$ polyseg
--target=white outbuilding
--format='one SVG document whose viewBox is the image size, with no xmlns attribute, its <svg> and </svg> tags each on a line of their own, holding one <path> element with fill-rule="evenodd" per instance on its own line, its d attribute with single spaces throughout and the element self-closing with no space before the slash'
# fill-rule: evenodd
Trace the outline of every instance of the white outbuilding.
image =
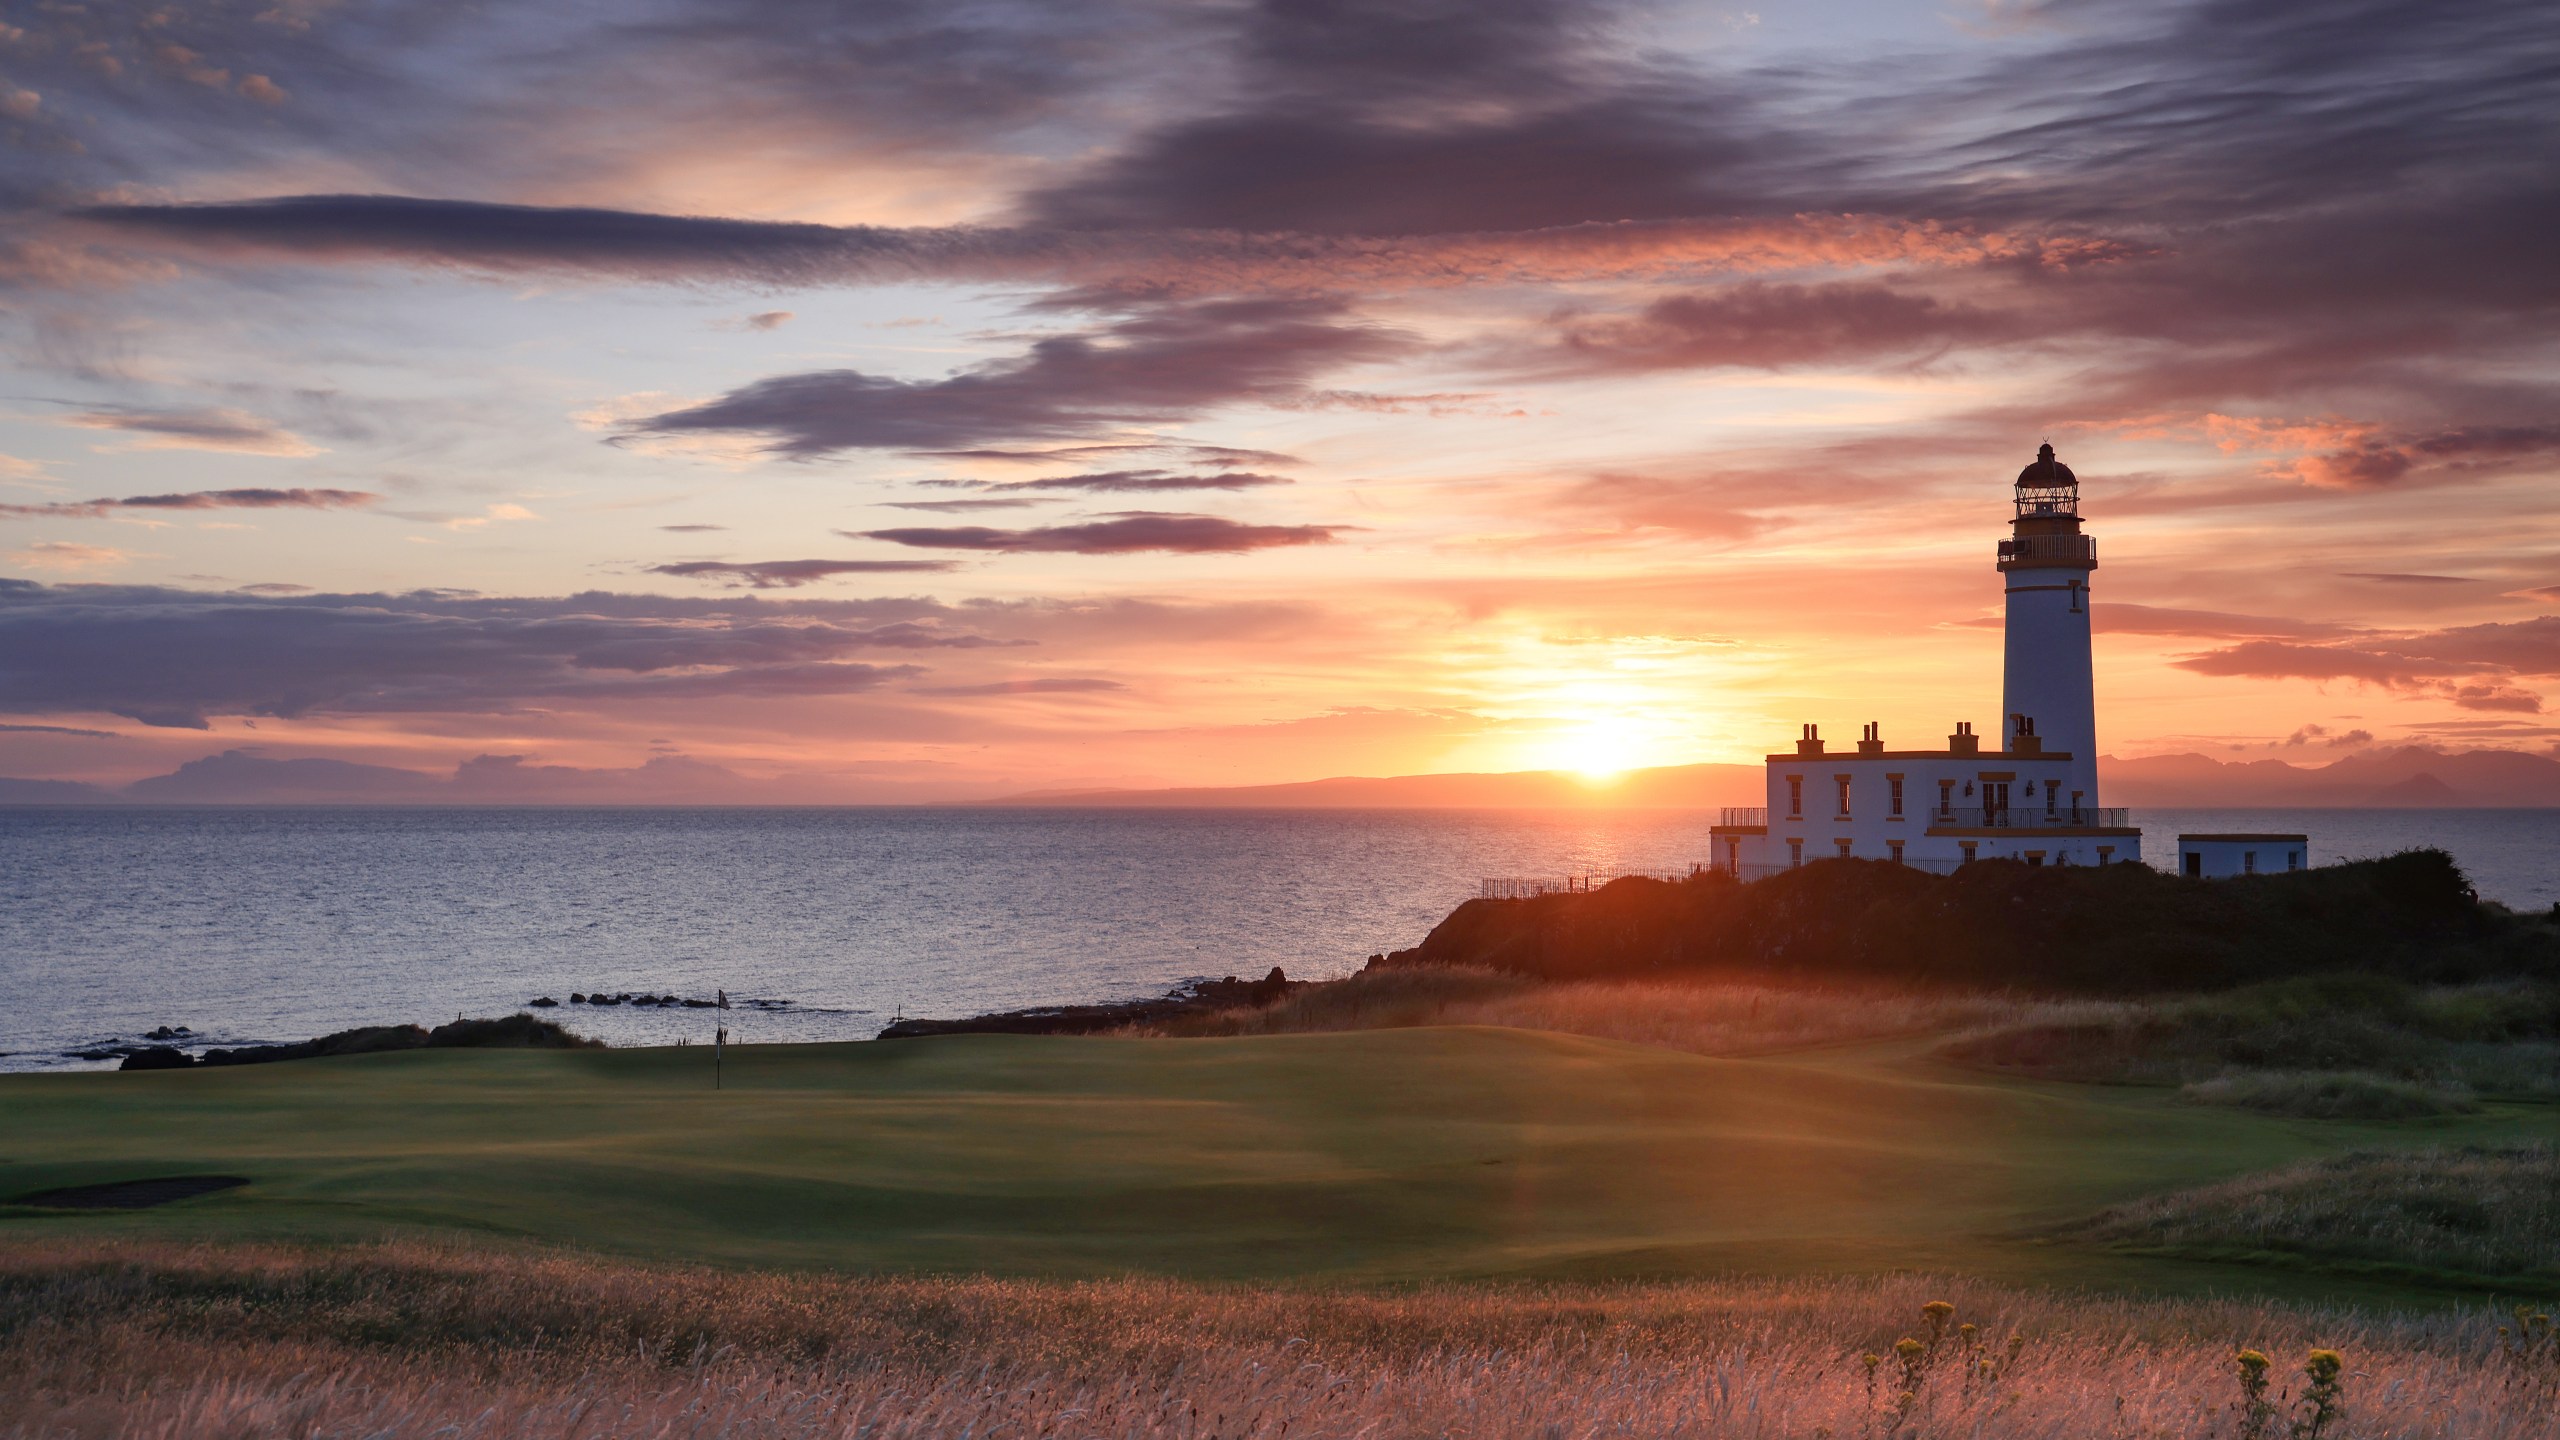
<svg viewBox="0 0 2560 1440">
<path fill-rule="evenodd" d="M 2308 867 L 2307 835 L 2270 833 L 2189 833 L 2179 835 L 2178 873 L 2189 878 L 2217 879 L 2250 874 L 2296 871 Z"/>
</svg>

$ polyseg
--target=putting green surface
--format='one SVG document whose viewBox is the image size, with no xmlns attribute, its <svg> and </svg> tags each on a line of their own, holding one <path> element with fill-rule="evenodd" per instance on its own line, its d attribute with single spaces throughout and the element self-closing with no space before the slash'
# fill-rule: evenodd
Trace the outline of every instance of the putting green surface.
<svg viewBox="0 0 2560 1440">
<path fill-rule="evenodd" d="M 2181 1105 L 2166 1091 L 2009 1082 L 1939 1065 L 1912 1041 L 1738 1061 L 1523 1030 L 1445 1028 L 1192 1041 L 990 1037 L 732 1050 L 716 1094 L 707 1049 L 409 1052 L 206 1071 L 0 1077 L 0 1198 L 71 1185 L 205 1172 L 247 1176 L 250 1186 L 136 1213 L 0 1210 L 0 1239 L 107 1233 L 215 1239 L 345 1239 L 435 1233 L 585 1246 L 602 1252 L 777 1267 L 1337 1279 L 1952 1268 L 2022 1279 L 2130 1281 L 2135 1263 L 2044 1234 L 2109 1203 L 2347 1149 L 2560 1136 L 2551 1107 L 2501 1107 L 2457 1121 L 2368 1125 L 2288 1120 Z"/>
</svg>

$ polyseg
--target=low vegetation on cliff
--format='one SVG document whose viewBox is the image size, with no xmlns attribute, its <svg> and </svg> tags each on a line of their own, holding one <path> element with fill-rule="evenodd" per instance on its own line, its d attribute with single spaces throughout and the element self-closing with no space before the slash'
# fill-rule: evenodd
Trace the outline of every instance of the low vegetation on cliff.
<svg viewBox="0 0 2560 1440">
<path fill-rule="evenodd" d="M 2352 971 L 2432 984 L 2515 977 L 2560 978 L 2560 917 L 2516 914 L 2480 901 L 2448 854 L 2419 849 L 2379 859 L 2226 881 L 2194 881 L 2136 865 L 2040 869 L 2009 861 L 1984 861 L 1943 876 L 1882 861 L 1826 860 L 1747 883 L 1711 871 L 1677 882 L 1627 878 L 1590 892 L 1466 902 L 1414 948 L 1381 958 L 1381 966 L 1473 967 L 1549 980 L 1660 976 L 1782 979 L 1790 983 L 1849 981 L 2098 994 L 2214 989 L 2292 976 Z"/>
</svg>

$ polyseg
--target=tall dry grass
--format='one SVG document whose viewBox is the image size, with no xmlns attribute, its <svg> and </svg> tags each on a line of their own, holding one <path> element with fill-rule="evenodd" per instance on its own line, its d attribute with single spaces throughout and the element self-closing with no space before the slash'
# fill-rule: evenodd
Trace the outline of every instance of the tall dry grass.
<svg viewBox="0 0 2560 1440">
<path fill-rule="evenodd" d="M 2276 1355 L 2275 1400 L 2299 1403 L 2301 1356 L 2323 1346 L 2346 1356 L 2344 1437 L 2542 1440 L 2560 1399 L 2547 1349 L 2521 1358 L 2485 1313 L 2408 1317 L 2258 1304 L 2075 1298 L 1921 1279 L 1702 1282 L 1610 1288 L 1433 1288 L 1385 1294 L 1210 1287 L 1151 1280 L 1082 1283 L 755 1275 L 405 1246 L 321 1252 L 68 1243 L 0 1250 L 0 1432 L 15 1437 L 716 1437 L 1324 1439 L 1331 1437 L 1973 1437 L 1977 1440 L 2112 1440 L 2239 1435 L 2248 1424 L 2233 1355 L 2246 1346 Z M 1953 1304 L 1935 1345 L 1925 1304 Z"/>
<path fill-rule="evenodd" d="M 1781 986 L 1731 982 L 1616 980 L 1546 983 L 1482 969 L 1418 968 L 1367 972 L 1342 982 L 1310 988 L 1268 1008 L 1235 1010 L 1143 1027 L 1132 1033 L 1163 1035 L 1246 1035 L 1425 1025 L 1488 1025 L 1554 1031 L 1715 1055 L 1742 1055 L 1906 1035 L 1941 1034 L 1953 1039 L 2021 1028 L 2128 1024 L 2148 1011 L 2141 1002 L 2047 999 L 1983 991 L 1901 989 L 1874 985 Z"/>
</svg>

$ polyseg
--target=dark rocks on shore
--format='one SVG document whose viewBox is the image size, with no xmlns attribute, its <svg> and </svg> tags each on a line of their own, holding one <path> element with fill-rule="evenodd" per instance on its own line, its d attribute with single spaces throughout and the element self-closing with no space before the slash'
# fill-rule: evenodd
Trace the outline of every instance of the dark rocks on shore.
<svg viewBox="0 0 2560 1440">
<path fill-rule="evenodd" d="M 194 1034 L 190 1028 L 185 1026 L 169 1026 L 164 1024 L 145 1034 L 144 1039 L 163 1042 L 193 1038 Z"/>
<path fill-rule="evenodd" d="M 550 996 L 543 996 L 530 1001 L 529 1005 L 534 1008 L 556 1008 L 560 1002 Z"/>
<path fill-rule="evenodd" d="M 183 1051 L 168 1046 L 154 1046 L 137 1050 L 125 1056 L 119 1069 L 142 1071 L 187 1068 L 197 1063 Z"/>
<path fill-rule="evenodd" d="M 995 1013 L 955 1020 L 897 1019 L 876 1038 L 883 1040 L 966 1034 L 1017 1034 L 1072 1035 L 1098 1033 L 1129 1025 L 1223 1010 L 1264 1007 L 1313 982 L 1291 981 L 1277 965 L 1261 981 L 1246 981 L 1234 976 L 1186 983 L 1160 998 L 1093 1005 L 1052 1007 Z"/>
<path fill-rule="evenodd" d="M 428 1030 L 415 1025 L 359 1027 L 312 1040 L 286 1044 L 209 1049 L 198 1059 L 172 1047 L 150 1047 L 125 1054 L 121 1070 L 213 1068 L 335 1056 L 405 1051 L 426 1048 L 603 1048 L 603 1042 L 579 1036 L 554 1023 L 520 1014 L 490 1019 L 465 1019 Z"/>
</svg>

